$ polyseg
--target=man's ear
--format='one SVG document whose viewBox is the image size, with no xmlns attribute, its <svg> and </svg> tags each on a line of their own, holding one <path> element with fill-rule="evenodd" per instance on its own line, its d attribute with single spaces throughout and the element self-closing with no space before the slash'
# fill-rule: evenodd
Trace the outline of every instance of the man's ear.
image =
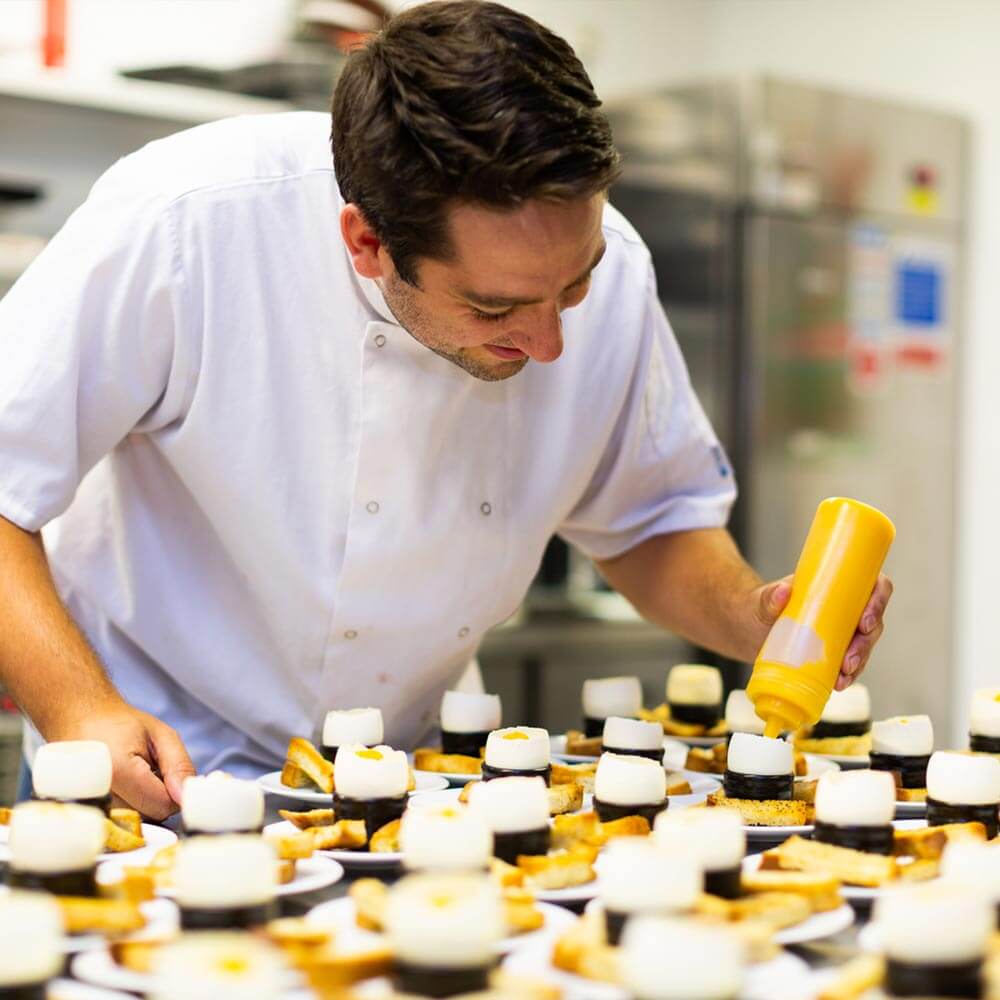
<svg viewBox="0 0 1000 1000">
<path fill-rule="evenodd" d="M 340 220 L 342 237 L 350 255 L 356 272 L 363 277 L 374 279 L 383 277 L 385 272 L 381 252 L 382 244 L 356 204 L 347 203 L 341 211 Z"/>
</svg>

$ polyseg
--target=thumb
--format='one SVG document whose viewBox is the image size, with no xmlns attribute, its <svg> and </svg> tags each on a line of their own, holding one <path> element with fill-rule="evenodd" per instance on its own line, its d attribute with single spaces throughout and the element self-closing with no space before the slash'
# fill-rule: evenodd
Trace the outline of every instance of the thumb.
<svg viewBox="0 0 1000 1000">
<path fill-rule="evenodd" d="M 763 586 L 759 590 L 757 615 L 761 622 L 768 626 L 772 626 L 787 605 L 791 595 L 792 585 L 792 578 L 790 576 Z"/>
<path fill-rule="evenodd" d="M 149 733 L 159 770 L 167 792 L 175 804 L 180 805 L 183 782 L 187 777 L 194 776 L 197 772 L 178 733 L 170 726 L 157 720 L 149 729 Z"/>
<path fill-rule="evenodd" d="M 140 754 L 132 753 L 126 759 L 125 763 L 116 771 L 115 792 L 133 808 L 145 816 L 155 820 L 162 820 L 176 811 L 176 807 L 160 779 L 154 774 L 148 761 Z"/>
</svg>

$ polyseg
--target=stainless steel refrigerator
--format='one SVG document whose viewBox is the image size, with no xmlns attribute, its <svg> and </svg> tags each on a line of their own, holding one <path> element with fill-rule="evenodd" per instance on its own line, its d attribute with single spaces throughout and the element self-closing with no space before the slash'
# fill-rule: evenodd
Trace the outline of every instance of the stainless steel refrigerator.
<svg viewBox="0 0 1000 1000">
<path fill-rule="evenodd" d="M 871 502 L 892 516 L 899 532 L 886 568 L 897 584 L 884 636 L 865 679 L 872 690 L 875 716 L 929 712 L 936 725 L 939 745 L 948 745 L 954 648 L 953 611 L 958 372 L 961 342 L 960 292 L 968 128 L 962 118 L 770 78 L 706 84 L 643 95 L 609 108 L 625 168 L 611 198 L 650 245 L 662 302 L 684 351 L 694 383 L 733 460 L 742 491 L 731 527 L 751 561 L 768 579 L 791 572 L 817 503 L 828 495 L 849 495 Z"/>
</svg>

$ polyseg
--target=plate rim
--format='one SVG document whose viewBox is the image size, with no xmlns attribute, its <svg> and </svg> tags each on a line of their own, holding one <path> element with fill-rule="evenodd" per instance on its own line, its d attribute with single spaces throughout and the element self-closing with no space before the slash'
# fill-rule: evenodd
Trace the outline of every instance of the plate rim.
<svg viewBox="0 0 1000 1000">
<path fill-rule="evenodd" d="M 309 802 L 320 803 L 329 801 L 332 794 L 312 789 L 297 789 L 280 786 L 280 770 L 275 770 L 257 776 L 255 780 L 258 785 L 266 794 Z M 430 791 L 436 791 L 446 789 L 450 784 L 444 776 L 429 772 L 420 772 L 425 781 L 433 779 L 435 787 L 415 788 L 408 794 L 415 795 Z M 278 781 L 269 781 L 276 776 Z"/>
</svg>

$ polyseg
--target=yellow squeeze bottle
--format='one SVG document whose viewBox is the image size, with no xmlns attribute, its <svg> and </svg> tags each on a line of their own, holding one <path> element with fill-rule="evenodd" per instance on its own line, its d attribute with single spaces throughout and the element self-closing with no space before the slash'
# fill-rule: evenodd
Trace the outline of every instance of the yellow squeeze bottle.
<svg viewBox="0 0 1000 1000">
<path fill-rule="evenodd" d="M 837 679 L 841 664 L 895 535 L 895 525 L 877 509 L 853 499 L 834 497 L 820 503 L 795 570 L 790 601 L 775 623 L 756 659 L 746 693 L 765 724 L 765 736 L 776 737 L 783 731 L 817 723 Z"/>
</svg>

